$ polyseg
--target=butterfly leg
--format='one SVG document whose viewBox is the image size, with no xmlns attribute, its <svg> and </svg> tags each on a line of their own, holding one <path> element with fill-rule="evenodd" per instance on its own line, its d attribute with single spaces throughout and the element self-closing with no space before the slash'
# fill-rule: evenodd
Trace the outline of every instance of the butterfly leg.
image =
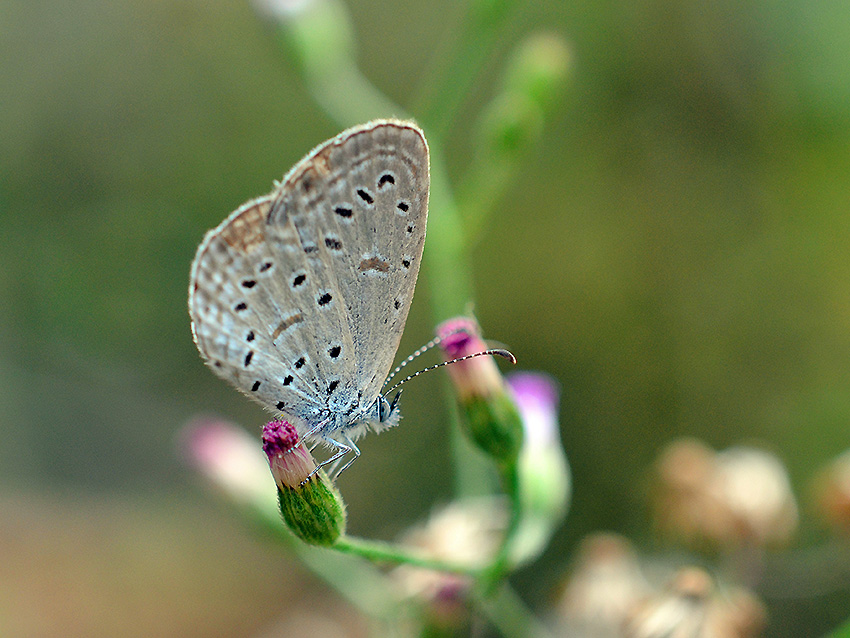
<svg viewBox="0 0 850 638">
<path fill-rule="evenodd" d="M 345 437 L 347 444 L 338 441 L 325 434 L 323 438 L 324 442 L 334 447 L 336 451 L 332 456 L 319 464 L 313 471 L 311 475 L 318 471 L 318 469 L 329 465 L 328 475 L 334 480 L 338 477 L 342 470 L 337 472 L 336 468 L 347 453 L 353 450 L 355 451 L 355 459 L 360 453 L 359 449 L 353 444 L 348 436 Z M 353 460 L 351 460 L 342 469 L 347 468 Z"/>
<path fill-rule="evenodd" d="M 311 440 L 315 436 L 322 430 L 323 430 L 331 420 L 327 418 L 320 422 L 310 430 L 306 434 L 300 438 L 298 445 L 300 445 L 305 441 Z M 314 444 L 308 449 L 312 452 L 316 445 L 316 444 Z"/>
<path fill-rule="evenodd" d="M 344 433 L 344 438 L 346 445 L 342 446 L 346 448 L 345 451 L 337 455 L 339 457 L 330 472 L 333 481 L 336 481 L 343 471 L 349 467 L 360 455 L 360 450 L 350 437 L 350 436 Z M 341 469 L 337 470 L 335 466 L 342 460 L 344 454 L 349 451 L 353 451 L 354 455 Z"/>
</svg>

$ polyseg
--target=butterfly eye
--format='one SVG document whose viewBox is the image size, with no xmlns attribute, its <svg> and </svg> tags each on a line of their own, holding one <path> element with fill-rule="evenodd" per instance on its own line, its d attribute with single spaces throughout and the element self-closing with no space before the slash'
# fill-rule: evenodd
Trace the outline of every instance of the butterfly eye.
<svg viewBox="0 0 850 638">
<path fill-rule="evenodd" d="M 383 423 L 388 419 L 391 413 L 392 409 L 388 401 L 382 396 L 380 396 L 377 403 L 378 417 L 379 422 Z"/>
</svg>

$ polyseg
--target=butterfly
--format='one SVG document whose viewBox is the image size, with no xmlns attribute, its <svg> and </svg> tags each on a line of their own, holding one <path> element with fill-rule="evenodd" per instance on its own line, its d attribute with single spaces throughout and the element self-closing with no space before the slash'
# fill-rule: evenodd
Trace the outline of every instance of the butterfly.
<svg viewBox="0 0 850 638">
<path fill-rule="evenodd" d="M 429 150 L 423 131 L 410 121 L 377 120 L 346 130 L 313 149 L 287 173 L 268 195 L 246 202 L 205 236 L 190 267 L 189 306 L 193 338 L 203 358 L 216 374 L 296 428 L 302 441 L 326 443 L 335 453 L 325 463 L 341 460 L 349 451 L 355 454 L 342 470 L 361 454 L 354 442 L 368 430 L 381 431 L 399 423 L 398 395 L 390 402 L 382 394 L 382 387 L 393 363 L 413 297 L 425 240 L 429 190 Z"/>
</svg>

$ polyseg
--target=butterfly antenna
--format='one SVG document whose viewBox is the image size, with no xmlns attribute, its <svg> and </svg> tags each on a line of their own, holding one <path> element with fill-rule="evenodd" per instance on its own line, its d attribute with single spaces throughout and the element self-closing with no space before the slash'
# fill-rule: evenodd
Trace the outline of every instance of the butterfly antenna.
<svg viewBox="0 0 850 638">
<path fill-rule="evenodd" d="M 404 367 L 426 352 L 440 344 L 444 338 L 438 336 L 433 339 L 410 355 L 397 366 L 389 375 L 385 380 L 382 388 L 386 386 Z"/>
<path fill-rule="evenodd" d="M 401 380 L 393 386 L 384 394 L 388 395 L 410 380 L 424 373 L 449 365 L 477 357 L 487 355 L 493 355 L 500 356 L 508 360 L 513 364 L 516 364 L 516 358 L 511 352 L 505 349 L 490 349 L 488 350 L 479 352 L 451 360 L 442 362 L 425 368 L 414 373 Z"/>
<path fill-rule="evenodd" d="M 420 356 L 438 345 L 451 336 L 463 332 L 467 332 L 467 328 L 461 327 L 436 337 L 410 355 L 397 366 L 389 375 L 386 379 L 382 387 L 386 387 L 393 378 L 405 367 Z M 512 361 L 515 363 L 515 359 Z"/>
</svg>

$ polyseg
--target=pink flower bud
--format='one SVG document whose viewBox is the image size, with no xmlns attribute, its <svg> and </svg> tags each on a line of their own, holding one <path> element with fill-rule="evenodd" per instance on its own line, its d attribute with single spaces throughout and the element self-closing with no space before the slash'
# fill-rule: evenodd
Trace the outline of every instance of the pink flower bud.
<svg viewBox="0 0 850 638">
<path fill-rule="evenodd" d="M 510 466 L 516 462 L 522 444 L 523 430 L 519 414 L 493 356 L 484 355 L 453 363 L 446 367 L 455 388 L 464 426 L 474 442 L 489 455 L 506 466 Z M 449 361 L 489 350 L 481 337 L 478 326 L 472 319 L 461 317 L 444 322 L 436 330 L 445 359 Z"/>
<path fill-rule="evenodd" d="M 272 474 L 279 489 L 298 487 L 307 481 L 309 476 L 315 472 L 316 463 L 309 451 L 302 445 L 298 445 L 299 437 L 296 428 L 286 421 L 271 421 L 263 427 L 263 450 L 267 455 Z"/>
<path fill-rule="evenodd" d="M 461 401 L 471 398 L 484 398 L 504 392 L 504 382 L 493 356 L 481 356 L 447 366 L 447 371 L 457 391 Z M 436 333 L 442 340 L 440 346 L 447 361 L 463 357 L 487 350 L 488 346 L 480 336 L 479 328 L 473 320 L 462 317 L 449 320 L 438 326 Z"/>
<path fill-rule="evenodd" d="M 322 470 L 317 471 L 315 461 L 304 445 L 299 444 L 299 436 L 295 427 L 286 421 L 271 421 L 263 428 L 263 449 L 266 453 L 271 471 L 278 488 L 278 498 L 282 517 L 293 533 L 307 543 L 326 546 L 331 545 L 344 533 L 346 521 L 345 509 L 340 495 Z"/>
</svg>

